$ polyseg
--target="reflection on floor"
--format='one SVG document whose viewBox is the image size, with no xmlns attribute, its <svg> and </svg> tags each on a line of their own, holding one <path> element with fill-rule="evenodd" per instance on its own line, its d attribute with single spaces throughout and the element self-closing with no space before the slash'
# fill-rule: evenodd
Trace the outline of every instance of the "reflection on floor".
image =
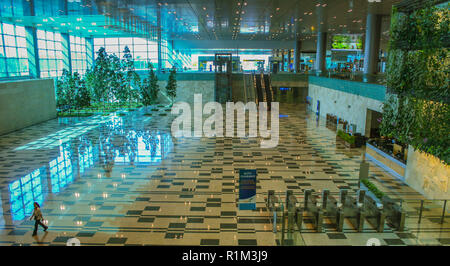
<svg viewBox="0 0 450 266">
<path fill-rule="evenodd" d="M 173 118 L 166 107 L 155 113 L 149 109 L 132 112 L 122 117 L 113 116 L 103 117 L 56 119 L 0 137 L 0 184 L 1 192 L 0 245 L 65 245 L 68 238 L 76 237 L 85 245 L 277 245 L 277 235 L 272 232 L 272 224 L 263 199 L 270 188 L 281 194 L 290 188 L 301 202 L 304 188 L 319 191 L 327 188 L 336 196 L 341 188 L 357 191 L 362 149 L 346 149 L 341 143 L 336 143 L 335 133 L 326 128 L 323 121 L 317 121 L 314 115 L 306 112 L 304 105 L 280 104 L 280 143 L 275 149 L 260 149 L 258 139 L 220 138 L 171 139 L 170 124 Z M 387 227 L 384 233 L 377 233 L 369 227 L 359 234 L 345 224 L 342 234 L 325 226 L 325 233 L 316 233 L 306 227 L 295 244 L 316 245 L 365 245 L 369 238 L 378 238 L 383 245 L 450 245 L 449 218 L 442 224 L 438 221 L 443 209 L 433 203 L 426 203 L 421 224 L 417 223 L 418 212 L 417 201 L 404 204 L 408 214 L 406 232 L 396 232 Z M 237 207 L 238 172 L 240 168 L 258 169 L 257 211 L 240 211 Z M 372 164 L 369 178 L 391 197 L 412 200 L 423 199 L 418 193 Z M 48 232 L 39 231 L 38 236 L 31 237 L 33 222 L 27 220 L 32 210 L 32 201 L 40 203 L 49 228 Z"/>
</svg>

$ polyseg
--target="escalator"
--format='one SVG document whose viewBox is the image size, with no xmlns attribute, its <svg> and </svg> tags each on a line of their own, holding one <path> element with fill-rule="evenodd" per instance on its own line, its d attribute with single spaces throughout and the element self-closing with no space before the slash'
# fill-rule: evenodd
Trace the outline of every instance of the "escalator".
<svg viewBox="0 0 450 266">
<path fill-rule="evenodd" d="M 271 110 L 271 103 L 273 100 L 273 91 L 272 89 L 270 75 L 268 74 L 264 74 L 263 76 L 265 92 L 268 109 L 269 110 Z"/>
<path fill-rule="evenodd" d="M 243 74 L 244 93 L 244 99 L 245 103 L 250 102 L 256 102 L 255 93 L 255 89 L 253 80 L 253 76 L 250 74 Z"/>
<path fill-rule="evenodd" d="M 232 100 L 232 84 L 231 80 L 232 68 L 232 57 L 231 53 L 215 53 L 215 59 L 214 63 L 215 67 L 215 101 L 221 103 L 225 103 Z"/>
<path fill-rule="evenodd" d="M 265 93 L 263 90 L 263 88 L 261 74 L 255 74 L 254 77 L 254 81 L 257 99 L 257 103 L 266 101 L 265 100 Z"/>
</svg>

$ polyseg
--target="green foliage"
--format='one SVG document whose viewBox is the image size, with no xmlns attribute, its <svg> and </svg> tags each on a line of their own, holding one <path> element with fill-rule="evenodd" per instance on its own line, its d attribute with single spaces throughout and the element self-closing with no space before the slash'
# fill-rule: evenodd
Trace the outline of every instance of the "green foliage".
<svg viewBox="0 0 450 266">
<path fill-rule="evenodd" d="M 75 104 L 76 108 L 80 108 L 89 106 L 91 101 L 91 98 L 85 82 L 81 77 L 77 71 L 73 75 L 73 79 L 76 87 Z"/>
<path fill-rule="evenodd" d="M 90 96 L 85 84 L 84 80 L 81 79 L 80 75 L 76 72 L 72 75 L 68 70 L 64 69 L 61 78 L 57 80 L 57 106 L 61 109 L 65 107 L 74 108 L 81 108 L 90 105 Z"/>
<path fill-rule="evenodd" d="M 351 144 L 355 144 L 355 136 L 352 136 L 346 133 L 341 130 L 338 130 L 337 135 L 345 141 Z"/>
<path fill-rule="evenodd" d="M 88 117 L 93 115 L 93 113 L 79 112 L 59 112 L 58 115 L 58 117 Z"/>
<path fill-rule="evenodd" d="M 374 184 L 367 179 L 362 179 L 361 182 L 362 183 L 369 189 L 369 191 L 373 193 L 377 198 L 381 200 L 383 198 L 384 194 L 384 193 L 377 188 Z"/>
<path fill-rule="evenodd" d="M 177 88 L 176 79 L 176 71 L 175 67 L 173 67 L 170 72 L 167 85 L 166 86 L 166 91 L 168 96 L 170 97 L 173 106 L 173 101 L 176 96 L 176 86 Z"/>
<path fill-rule="evenodd" d="M 448 33 L 450 29 L 450 23 L 449 8 L 450 4 L 447 4 L 447 7 L 442 7 L 428 6 L 409 13 L 404 13 L 394 10 L 391 21 L 390 44 L 390 49 L 414 50 L 439 48 L 444 47 L 448 47 Z"/>
<path fill-rule="evenodd" d="M 381 134 L 390 138 L 394 137 L 401 142 L 410 144 L 416 149 L 433 155 L 439 158 L 445 163 L 449 164 L 450 151 L 449 147 L 450 141 L 450 109 L 448 105 L 450 99 L 449 86 L 450 57 L 449 44 L 450 21 L 448 4 L 443 7 L 428 6 L 408 13 L 399 12 L 394 9 L 392 14 L 389 50 L 387 69 L 387 84 L 388 90 L 397 95 L 388 95 L 383 105 L 383 119 L 380 127 Z"/>
<path fill-rule="evenodd" d="M 122 97 L 122 100 L 130 102 L 138 100 L 139 94 L 138 96 L 138 91 L 135 87 L 140 85 L 140 79 L 139 75 L 135 71 L 134 61 L 128 46 L 125 46 L 124 51 L 123 50 L 124 55 L 121 64 L 122 67 L 121 70 L 124 76 L 123 85 L 124 93 L 125 97 Z"/>
<path fill-rule="evenodd" d="M 56 90 L 57 98 L 57 104 L 58 108 L 63 108 L 63 107 L 72 105 L 74 101 L 75 91 L 75 86 L 72 77 L 71 73 L 65 69 L 63 69 L 63 71 L 62 75 L 57 81 L 57 86 Z"/>
<path fill-rule="evenodd" d="M 407 13 L 397 12 L 395 9 L 392 15 L 388 60 L 387 67 L 387 84 L 390 91 L 397 94 L 404 95 L 410 95 L 415 97 L 437 101 L 449 102 L 449 88 L 448 84 L 450 67 L 449 34 L 450 30 L 450 20 L 449 3 L 446 7 L 438 7 L 430 6 Z"/>
<path fill-rule="evenodd" d="M 381 135 L 389 137 L 394 137 L 401 142 L 410 144 L 414 148 L 433 155 L 441 159 L 444 163 L 449 164 L 450 160 L 450 150 L 449 146 L 450 142 L 450 108 L 448 104 L 440 102 L 436 102 L 412 97 L 398 97 L 394 95 L 389 95 L 383 105 L 383 116 L 380 128 Z"/>
<path fill-rule="evenodd" d="M 98 102 L 106 102 L 110 93 L 111 67 L 109 58 L 106 52 L 105 48 L 101 47 L 97 53 L 97 57 L 95 60 L 93 68 L 87 71 L 85 78 L 87 86 L 89 89 L 93 99 Z"/>
<path fill-rule="evenodd" d="M 156 102 L 159 90 L 159 85 L 157 84 L 158 80 L 157 76 L 154 72 L 152 63 L 148 63 L 149 70 L 148 75 L 142 82 L 140 91 L 141 95 L 141 99 L 144 105 L 147 106 Z"/>
<path fill-rule="evenodd" d="M 448 102 L 450 93 L 448 83 L 450 67 L 450 51 L 446 48 L 440 48 L 442 49 L 422 50 L 409 51 L 396 49 L 390 51 L 388 56 L 387 73 L 387 86 L 391 92 L 401 95 L 408 95 L 420 98 L 438 101 Z"/>
<path fill-rule="evenodd" d="M 116 101 L 121 102 L 126 102 L 128 98 L 128 94 L 127 89 L 125 86 L 125 81 L 124 74 L 122 71 L 122 67 L 120 58 L 114 54 L 108 55 L 109 67 L 109 77 L 108 79 L 109 91 L 106 98 L 108 102 L 112 102 Z"/>
</svg>

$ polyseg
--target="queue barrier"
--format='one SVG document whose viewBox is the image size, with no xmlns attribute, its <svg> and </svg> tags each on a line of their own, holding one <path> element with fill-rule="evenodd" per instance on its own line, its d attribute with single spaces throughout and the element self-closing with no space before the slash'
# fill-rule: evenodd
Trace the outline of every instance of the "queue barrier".
<svg viewBox="0 0 450 266">
<path fill-rule="evenodd" d="M 344 214 L 340 207 L 338 206 L 340 205 L 337 199 L 331 195 L 330 194 L 329 190 L 325 189 L 322 193 L 322 205 L 324 212 L 324 217 L 329 219 L 333 221 L 336 226 L 336 230 L 342 233 L 344 221 Z"/>
<path fill-rule="evenodd" d="M 314 229 L 318 232 L 322 232 L 323 228 L 323 211 L 318 200 L 318 196 L 317 195 L 313 195 L 311 190 L 305 190 L 304 193 L 304 207 L 303 209 L 306 214 L 308 217 L 312 217 Z"/>
<path fill-rule="evenodd" d="M 371 226 L 378 232 L 383 232 L 384 230 L 386 216 L 385 211 L 382 205 L 380 206 L 379 207 L 377 203 L 373 198 L 366 194 L 364 197 L 364 204 L 366 216 L 366 219 Z"/>
<path fill-rule="evenodd" d="M 347 190 L 340 190 L 340 197 L 344 219 L 347 218 L 351 225 L 359 232 L 363 231 L 365 217 L 364 206 L 364 202 L 363 200 L 365 192 L 364 190 L 359 190 L 357 196 L 353 197 L 349 195 Z"/>
<path fill-rule="evenodd" d="M 403 231 L 404 229 L 406 212 L 399 205 L 399 204 L 387 196 L 385 194 L 382 199 L 383 209 L 384 207 L 387 222 L 391 225 L 398 231 Z"/>
<path fill-rule="evenodd" d="M 299 203 L 294 195 L 292 190 L 287 190 L 286 195 L 286 203 L 288 214 L 288 231 L 292 233 L 295 229 L 294 226 L 295 224 L 300 232 L 302 230 L 303 218 L 303 208 L 299 207 Z"/>
</svg>

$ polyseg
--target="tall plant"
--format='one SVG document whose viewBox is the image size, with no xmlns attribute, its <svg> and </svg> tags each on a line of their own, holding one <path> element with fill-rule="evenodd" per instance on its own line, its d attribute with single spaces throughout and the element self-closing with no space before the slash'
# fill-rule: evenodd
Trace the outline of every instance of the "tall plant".
<svg viewBox="0 0 450 266">
<path fill-rule="evenodd" d="M 130 102 L 136 100 L 138 96 L 137 91 L 134 87 L 139 86 L 140 80 L 140 76 L 136 73 L 135 69 L 134 60 L 130 50 L 126 45 L 123 52 L 124 53 L 121 64 L 122 64 L 122 68 L 124 77 L 124 90 L 123 90 L 126 95 L 126 99 Z"/>
<path fill-rule="evenodd" d="M 57 105 L 60 109 L 63 108 L 67 108 L 69 109 L 74 106 L 76 92 L 75 83 L 71 74 L 67 69 L 63 69 L 62 75 L 57 81 Z"/>
<path fill-rule="evenodd" d="M 110 93 L 108 97 L 110 101 L 117 101 L 121 103 L 126 103 L 128 99 L 128 94 L 127 88 L 125 82 L 125 78 L 124 74 L 122 70 L 122 64 L 120 58 L 114 54 L 110 54 L 109 57 L 109 62 L 110 66 L 109 73 L 110 73 L 109 78 Z"/>
<path fill-rule="evenodd" d="M 110 64 L 108 55 L 104 47 L 101 47 L 97 52 L 97 57 L 95 60 L 93 68 L 89 70 L 86 74 L 85 78 L 87 86 L 89 89 L 93 98 L 97 102 L 103 102 L 107 101 L 110 93 L 110 75 L 111 73 L 110 68 Z"/>
<path fill-rule="evenodd" d="M 173 102 L 176 97 L 176 91 L 177 87 L 176 80 L 176 69 L 177 68 L 173 67 L 172 68 L 169 75 L 168 82 L 166 86 L 166 91 L 171 100 L 171 105 L 173 105 Z"/>
<path fill-rule="evenodd" d="M 74 108 L 80 108 L 85 107 L 90 105 L 91 98 L 87 89 L 85 82 L 77 72 L 72 75 L 67 69 L 63 69 L 62 77 L 57 80 L 57 104 L 60 109 L 66 107 L 71 109 Z"/>
<path fill-rule="evenodd" d="M 145 106 L 147 106 L 155 102 L 156 102 L 159 90 L 159 85 L 157 84 L 158 80 L 157 76 L 154 71 L 153 69 L 153 65 L 150 61 L 148 64 L 149 71 L 148 72 L 148 77 L 147 77 L 143 80 L 140 88 L 141 98 L 142 101 Z"/>
<path fill-rule="evenodd" d="M 75 85 L 76 89 L 75 100 L 75 104 L 77 108 L 81 108 L 89 106 L 91 101 L 91 97 L 87 88 L 86 85 L 85 81 L 83 80 L 78 72 L 73 73 L 73 81 Z"/>
</svg>

